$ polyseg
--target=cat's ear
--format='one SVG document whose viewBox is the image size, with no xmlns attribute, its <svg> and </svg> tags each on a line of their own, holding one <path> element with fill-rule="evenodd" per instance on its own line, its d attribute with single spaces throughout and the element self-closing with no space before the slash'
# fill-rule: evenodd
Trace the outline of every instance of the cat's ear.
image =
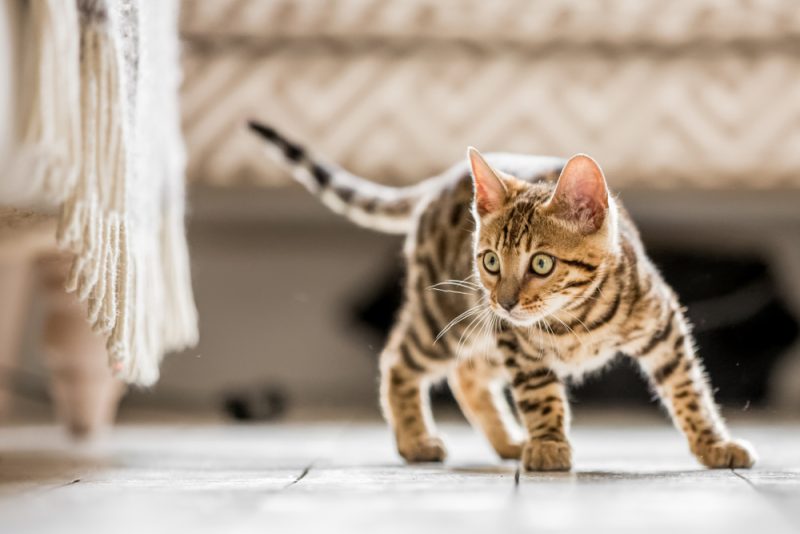
<svg viewBox="0 0 800 534">
<path fill-rule="evenodd" d="M 603 172 L 598 164 L 589 156 L 582 154 L 571 157 L 563 169 L 557 183 L 556 189 L 548 203 L 548 209 L 555 215 L 576 225 L 582 233 L 589 234 L 595 232 L 601 228 L 606 217 L 609 205 L 608 190 Z"/>
<path fill-rule="evenodd" d="M 478 150 L 472 147 L 468 147 L 468 157 L 474 184 L 476 206 L 479 215 L 484 216 L 498 210 L 505 204 L 508 194 L 508 190 L 502 179 L 498 174 L 485 160 Z"/>
</svg>

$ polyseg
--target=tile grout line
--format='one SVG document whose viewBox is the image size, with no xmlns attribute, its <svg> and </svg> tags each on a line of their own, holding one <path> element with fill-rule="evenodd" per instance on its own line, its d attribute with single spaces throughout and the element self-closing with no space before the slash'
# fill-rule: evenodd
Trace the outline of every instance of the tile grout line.
<svg viewBox="0 0 800 534">
<path fill-rule="evenodd" d="M 734 468 L 730 468 L 730 471 L 738 478 L 744 481 L 758 496 L 761 500 L 767 503 L 770 508 L 777 512 L 778 516 L 782 518 L 791 529 L 793 531 L 800 532 L 795 526 L 791 517 L 787 517 L 786 512 L 778 505 L 761 489 L 751 480 L 746 476 Z"/>
<path fill-rule="evenodd" d="M 45 493 L 58 490 L 72 486 L 81 482 L 83 480 L 80 478 L 73 478 L 72 480 L 59 484 L 51 486 L 40 488 L 31 488 L 28 493 L 35 493 L 40 492 Z"/>
<path fill-rule="evenodd" d="M 742 474 L 738 472 L 735 468 L 730 468 L 730 471 L 737 477 L 744 481 L 748 485 L 757 493 L 761 496 L 761 492 L 759 489 L 752 481 Z"/>
<path fill-rule="evenodd" d="M 321 459 L 319 457 L 312 460 L 309 464 L 305 466 L 301 472 L 295 479 L 291 481 L 282 488 L 281 491 L 285 491 L 302 481 L 309 473 L 314 466 L 315 462 L 319 461 Z M 339 431 L 339 438 L 347 429 L 352 423 L 352 421 L 346 421 L 342 427 Z"/>
<path fill-rule="evenodd" d="M 284 490 L 286 490 L 298 483 L 305 478 L 313 467 L 313 462 L 309 463 L 297 477 L 282 488 Z"/>
</svg>

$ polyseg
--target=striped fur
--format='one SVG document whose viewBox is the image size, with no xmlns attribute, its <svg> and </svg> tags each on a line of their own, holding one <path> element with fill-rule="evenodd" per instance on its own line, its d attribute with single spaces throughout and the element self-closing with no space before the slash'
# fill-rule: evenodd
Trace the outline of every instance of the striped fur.
<svg viewBox="0 0 800 534">
<path fill-rule="evenodd" d="M 269 126 L 250 120 L 249 125 L 250 129 L 261 137 L 269 148 L 290 165 L 294 177 L 312 193 L 319 197 L 325 205 L 335 212 L 343 215 L 361 226 L 389 233 L 407 233 L 413 225 L 413 210 L 425 193 L 425 187 L 392 188 L 373 183 L 353 175 L 333 164 L 314 158 L 302 147 L 286 139 Z"/>
<path fill-rule="evenodd" d="M 636 229 L 618 200 L 609 194 L 599 167 L 588 157 L 578 156 L 566 162 L 554 158 L 470 152 L 470 160 L 408 189 L 379 186 L 311 157 L 306 150 L 259 123 L 250 126 L 289 163 L 297 179 L 332 209 L 361 225 L 383 231 L 405 233 L 408 273 L 405 285 L 405 301 L 381 356 L 381 398 L 384 414 L 394 430 L 399 453 L 409 462 L 444 460 L 447 451 L 436 433 L 428 404 L 429 384 L 446 377 L 468 420 L 483 431 L 501 458 L 520 458 L 525 470 L 566 470 L 572 466 L 568 435 L 570 416 L 565 383 L 605 366 L 620 352 L 637 362 L 700 462 L 709 467 L 750 467 L 756 458 L 748 443 L 731 439 L 714 403 L 706 374 L 694 348 L 690 328 L 676 297 L 646 255 Z M 532 258 L 543 254 L 552 260 L 552 271 L 535 272 Z M 519 419 L 513 417 L 501 391 L 510 387 Z"/>
</svg>

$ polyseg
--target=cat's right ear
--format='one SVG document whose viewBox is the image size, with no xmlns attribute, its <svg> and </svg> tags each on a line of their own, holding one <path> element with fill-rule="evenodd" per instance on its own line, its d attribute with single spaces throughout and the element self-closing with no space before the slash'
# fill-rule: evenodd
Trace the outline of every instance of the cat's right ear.
<svg viewBox="0 0 800 534">
<path fill-rule="evenodd" d="M 476 148 L 468 147 L 468 157 L 474 184 L 476 206 L 479 215 L 484 216 L 500 209 L 505 204 L 508 194 L 507 188 L 503 181 L 486 161 Z"/>
<path fill-rule="evenodd" d="M 590 234 L 600 229 L 606 218 L 609 207 L 609 193 L 604 175 L 599 165 L 589 156 L 582 154 L 578 154 L 569 159 L 562 171 L 557 183 L 555 191 L 548 203 L 548 209 L 555 215 L 574 224 L 583 234 Z"/>
</svg>

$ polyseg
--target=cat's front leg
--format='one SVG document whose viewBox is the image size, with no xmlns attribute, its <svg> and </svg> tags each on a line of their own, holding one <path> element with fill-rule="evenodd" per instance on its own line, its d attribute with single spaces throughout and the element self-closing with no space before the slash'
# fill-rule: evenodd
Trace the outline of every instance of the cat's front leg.
<svg viewBox="0 0 800 534">
<path fill-rule="evenodd" d="M 713 468 L 749 468 L 756 462 L 756 453 L 749 443 L 731 438 L 714 402 L 710 385 L 701 361 L 696 354 L 687 324 L 680 310 L 675 305 L 670 310 L 660 326 L 635 354 L 636 359 L 649 378 L 653 387 L 668 410 L 675 424 L 684 434 L 694 455 L 703 465 Z"/>
<path fill-rule="evenodd" d="M 571 447 L 567 438 L 570 419 L 570 414 L 564 384 L 541 359 L 521 351 L 516 341 L 508 336 L 499 340 L 498 345 L 506 356 L 505 361 L 511 380 L 512 393 L 519 413 L 527 433 L 527 438 L 522 449 L 521 460 L 523 469 L 527 471 L 566 471 L 571 469 L 572 462 Z"/>
<path fill-rule="evenodd" d="M 451 390 L 464 414 L 473 426 L 481 429 L 494 449 L 501 458 L 520 460 L 522 447 L 522 430 L 517 423 L 503 394 L 501 387 L 505 385 L 505 374 L 499 363 L 479 356 L 471 359 L 459 361 L 449 379 Z"/>
<path fill-rule="evenodd" d="M 394 431 L 398 452 L 408 463 L 427 462 L 442 462 L 448 453 L 443 442 L 436 433 L 429 403 L 429 389 L 432 380 L 443 375 L 453 364 L 453 359 L 443 351 L 443 345 L 423 350 L 420 340 L 421 336 L 415 329 L 419 326 L 402 319 L 394 328 L 389 340 L 380 357 L 381 381 L 381 402 L 384 415 Z"/>
</svg>

